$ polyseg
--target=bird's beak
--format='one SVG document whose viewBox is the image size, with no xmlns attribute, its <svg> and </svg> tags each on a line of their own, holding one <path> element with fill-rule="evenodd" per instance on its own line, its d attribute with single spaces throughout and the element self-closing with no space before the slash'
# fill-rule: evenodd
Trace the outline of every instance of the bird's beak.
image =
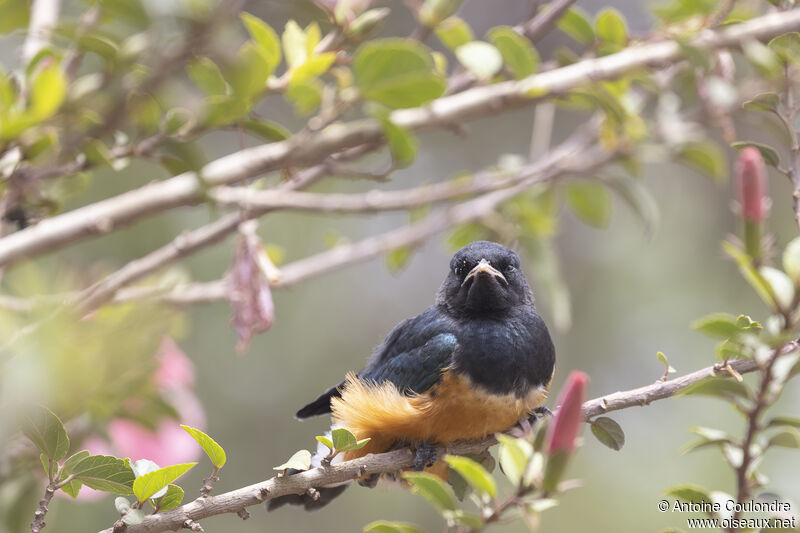
<svg viewBox="0 0 800 533">
<path fill-rule="evenodd" d="M 508 282 L 501 272 L 493 267 L 486 259 L 482 259 L 467 275 L 462 283 L 462 286 L 472 279 L 479 277 L 490 276 L 500 281 L 503 285 L 508 286 Z"/>
</svg>

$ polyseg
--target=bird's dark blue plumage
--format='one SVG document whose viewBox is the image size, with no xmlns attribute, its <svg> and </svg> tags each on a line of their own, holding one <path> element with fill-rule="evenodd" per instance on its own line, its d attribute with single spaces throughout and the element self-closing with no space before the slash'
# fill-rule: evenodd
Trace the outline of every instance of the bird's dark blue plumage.
<svg viewBox="0 0 800 533">
<path fill-rule="evenodd" d="M 350 428 L 358 438 L 372 438 L 366 448 L 345 454 L 346 458 L 385 451 L 399 442 L 434 442 L 446 444 L 455 440 L 477 438 L 508 428 L 543 402 L 553 376 L 555 351 L 545 323 L 536 312 L 533 295 L 521 269 L 519 257 L 506 247 L 488 241 L 478 241 L 464 247 L 453 256 L 448 275 L 438 291 L 435 304 L 419 315 L 399 323 L 374 351 L 364 368 L 298 411 L 298 419 L 333 411 L 335 423 Z"/>
</svg>

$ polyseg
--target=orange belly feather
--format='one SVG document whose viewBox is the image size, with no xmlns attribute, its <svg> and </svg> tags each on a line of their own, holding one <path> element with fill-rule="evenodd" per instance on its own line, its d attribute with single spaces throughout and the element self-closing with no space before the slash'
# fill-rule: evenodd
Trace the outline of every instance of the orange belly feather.
<svg viewBox="0 0 800 533">
<path fill-rule="evenodd" d="M 446 371 L 440 382 L 424 393 L 407 396 L 400 393 L 392 383 L 386 382 L 379 384 L 361 381 L 352 373 L 348 375 L 340 398 L 332 398 L 333 423 L 347 428 L 360 439 L 371 438 L 370 442 L 363 448 L 345 453 L 345 460 L 361 457 L 370 453 L 380 453 L 388 450 L 397 442 L 408 443 L 430 441 L 446 445 L 458 440 L 475 440 L 508 429 L 545 401 L 548 390 L 539 387 L 523 397 L 490 394 L 471 384 L 467 376 Z"/>
</svg>

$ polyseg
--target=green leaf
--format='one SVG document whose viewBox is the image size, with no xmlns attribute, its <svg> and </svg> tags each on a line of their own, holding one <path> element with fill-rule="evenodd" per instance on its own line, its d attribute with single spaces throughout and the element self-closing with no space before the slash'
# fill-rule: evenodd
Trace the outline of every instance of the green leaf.
<svg viewBox="0 0 800 533">
<path fill-rule="evenodd" d="M 187 72 L 192 81 L 208 95 L 225 95 L 228 91 L 228 87 L 219 68 L 213 61 L 208 58 L 203 57 L 187 65 Z"/>
<path fill-rule="evenodd" d="M 132 488 L 135 476 L 127 461 L 112 456 L 94 455 L 84 458 L 75 465 L 72 472 L 76 479 L 92 489 L 123 495 L 133 494 Z"/>
<path fill-rule="evenodd" d="M 770 285 L 764 278 L 754 267 L 751 258 L 745 253 L 734 245 L 726 241 L 722 242 L 723 251 L 735 261 L 743 277 L 751 286 L 766 304 L 772 308 L 775 304 L 775 296 Z"/>
<path fill-rule="evenodd" d="M 598 228 L 602 228 L 607 226 L 610 220 L 611 212 L 611 201 L 609 193 L 605 187 L 597 183 L 590 181 L 578 181 L 567 184 L 566 188 L 566 200 L 568 205 L 576 216 L 588 225 Z"/>
<path fill-rule="evenodd" d="M 459 509 L 452 512 L 447 512 L 443 515 L 448 522 L 453 521 L 466 526 L 472 530 L 477 531 L 481 530 L 485 526 L 485 522 L 480 516 L 464 512 L 463 510 Z"/>
<path fill-rule="evenodd" d="M 392 157 L 394 164 L 397 168 L 405 168 L 412 164 L 416 157 L 418 148 L 418 140 L 409 130 L 394 123 L 389 118 L 381 118 L 381 123 Z"/>
<path fill-rule="evenodd" d="M 796 237 L 786 245 L 783 254 L 782 261 L 785 272 L 793 281 L 796 285 L 800 283 L 800 237 Z"/>
<path fill-rule="evenodd" d="M 769 447 L 774 446 L 778 446 L 790 448 L 800 449 L 800 432 L 793 428 L 786 428 L 770 436 L 767 446 Z"/>
<path fill-rule="evenodd" d="M 293 454 L 291 458 L 282 464 L 273 468 L 273 470 L 282 471 L 289 469 L 294 469 L 302 471 L 308 470 L 311 465 L 311 453 L 307 450 L 299 450 Z"/>
<path fill-rule="evenodd" d="M 355 436 L 347 428 L 337 428 L 332 430 L 331 434 L 334 447 L 338 452 L 356 444 L 357 440 Z"/>
<path fill-rule="evenodd" d="M 316 440 L 325 446 L 331 451 L 335 450 L 334 449 L 334 446 L 330 439 L 325 436 L 315 436 Z"/>
<path fill-rule="evenodd" d="M 505 26 L 500 26 L 491 29 L 488 33 L 488 38 L 499 51 L 505 64 L 517 80 L 531 75 L 536 71 L 540 61 L 538 53 L 529 40 L 515 32 L 511 27 Z"/>
<path fill-rule="evenodd" d="M 445 47 L 454 51 L 458 47 L 474 40 L 474 36 L 470 27 L 464 20 L 457 16 L 453 16 L 446 19 L 436 26 L 435 33 Z"/>
<path fill-rule="evenodd" d="M 619 11 L 613 8 L 603 8 L 597 15 L 595 21 L 595 25 L 597 37 L 602 41 L 615 46 L 615 48 L 620 49 L 627 43 L 628 33 L 625 19 Z"/>
<path fill-rule="evenodd" d="M 242 122 L 243 127 L 248 131 L 268 141 L 279 141 L 287 139 L 291 136 L 291 132 L 279 123 L 273 121 L 261 119 L 247 119 Z"/>
<path fill-rule="evenodd" d="M 423 533 L 423 531 L 414 525 L 409 523 L 401 522 L 393 522 L 382 520 L 378 520 L 366 525 L 363 530 L 364 532 L 385 533 Z"/>
<path fill-rule="evenodd" d="M 482 41 L 472 41 L 457 48 L 454 52 L 460 63 L 480 80 L 488 80 L 498 73 L 502 67 L 503 63 L 503 59 L 501 54 L 497 48 L 490 44 Z"/>
<path fill-rule="evenodd" d="M 490 498 L 495 498 L 497 493 L 497 487 L 494 479 L 488 471 L 481 465 L 477 462 L 467 457 L 447 455 L 444 459 L 451 468 L 459 473 L 470 485 L 476 491 Z"/>
<path fill-rule="evenodd" d="M 330 67 L 336 58 L 335 52 L 328 52 L 310 57 L 300 65 L 293 69 L 289 84 L 302 83 L 317 77 L 327 72 Z"/>
<path fill-rule="evenodd" d="M 795 295 L 794 282 L 782 271 L 772 267 L 766 266 L 760 266 L 758 272 L 767 282 L 771 288 L 776 301 L 783 309 L 790 309 Z"/>
<path fill-rule="evenodd" d="M 79 495 L 80 490 L 82 487 L 82 482 L 74 479 L 61 487 L 62 491 L 74 499 Z"/>
<path fill-rule="evenodd" d="M 305 81 L 293 83 L 287 87 L 285 94 L 287 100 L 293 104 L 296 114 L 301 115 L 306 115 L 318 108 L 321 102 L 322 94 L 322 85 L 317 79 L 313 79 Z"/>
<path fill-rule="evenodd" d="M 595 39 L 595 35 L 587 13 L 582 9 L 578 7 L 571 7 L 562 16 L 557 23 L 558 29 L 565 33 L 580 43 L 586 45 L 592 44 Z"/>
<path fill-rule="evenodd" d="M 422 496 L 441 511 L 456 509 L 456 500 L 451 488 L 448 486 L 438 477 L 426 472 L 403 472 L 402 477 L 411 484 L 413 492 Z"/>
<path fill-rule="evenodd" d="M 133 483 L 133 492 L 139 502 L 144 502 L 158 492 L 180 477 L 198 463 L 185 463 L 164 467 L 159 469 L 145 474 L 136 478 Z"/>
<path fill-rule="evenodd" d="M 281 60 L 281 55 L 280 42 L 276 33 L 267 23 L 256 17 L 248 13 L 240 13 L 241 18 L 251 36 L 256 43 L 266 62 L 268 76 L 272 74 Z"/>
<path fill-rule="evenodd" d="M 217 468 L 223 467 L 226 462 L 226 454 L 223 448 L 208 435 L 198 429 L 185 425 L 180 425 L 194 440 L 198 442 L 213 464 Z"/>
<path fill-rule="evenodd" d="M 745 101 L 742 105 L 743 109 L 757 111 L 776 112 L 780 102 L 779 96 L 775 93 L 761 93 L 754 97 L 753 99 Z"/>
<path fill-rule="evenodd" d="M 27 0 L 0 0 L 0 13 L 2 13 L 2 17 L 0 17 L 0 36 L 17 29 L 27 27 L 29 23 L 29 16 L 31 11 L 30 2 Z"/>
<path fill-rule="evenodd" d="M 666 491 L 666 494 L 680 499 L 687 502 L 694 503 L 712 502 L 711 497 L 707 490 L 699 486 L 692 484 L 683 484 L 672 487 Z"/>
<path fill-rule="evenodd" d="M 791 63 L 795 65 L 800 64 L 800 33 L 796 32 L 790 32 L 774 38 L 768 43 L 768 47 L 777 54 L 781 61 Z"/>
<path fill-rule="evenodd" d="M 60 480 L 62 480 L 69 476 L 73 471 L 76 465 L 86 458 L 90 456 L 90 452 L 87 450 L 84 450 L 77 452 L 64 461 L 61 467 L 61 471 Z"/>
<path fill-rule="evenodd" d="M 184 496 L 184 491 L 181 487 L 174 484 L 169 484 L 165 495 L 159 498 L 153 500 L 154 508 L 158 508 L 161 511 L 165 511 L 173 509 L 180 505 Z"/>
<path fill-rule="evenodd" d="M 765 424 L 765 427 L 770 427 L 787 426 L 796 428 L 800 428 L 800 418 L 789 417 L 783 416 L 779 416 L 771 419 Z"/>
<path fill-rule="evenodd" d="M 768 46 L 754 39 L 750 39 L 742 42 L 742 49 L 750 64 L 763 76 L 774 78 L 781 74 L 782 68 L 780 57 Z"/>
<path fill-rule="evenodd" d="M 698 171 L 708 176 L 716 182 L 722 183 L 728 180 L 729 174 L 729 169 L 727 160 L 724 153 L 716 143 L 709 141 L 700 141 L 685 144 L 678 155 L 679 160 Z"/>
<path fill-rule="evenodd" d="M 67 80 L 61 69 L 60 63 L 53 63 L 41 70 L 34 80 L 32 84 L 30 97 L 31 101 L 31 110 L 35 118 L 42 121 L 55 113 L 61 105 L 66 95 L 67 89 Z"/>
<path fill-rule="evenodd" d="M 759 151 L 766 164 L 774 167 L 778 167 L 780 163 L 780 157 L 775 149 L 767 145 L 750 141 L 741 141 L 737 142 L 731 143 L 731 147 L 739 152 L 744 148 L 750 146 L 757 148 Z"/>
<path fill-rule="evenodd" d="M 666 374 L 676 373 L 676 369 L 670 365 L 667 358 L 663 352 L 659 351 L 657 354 L 657 359 L 665 366 L 666 370 L 665 369 Z"/>
<path fill-rule="evenodd" d="M 725 313 L 713 313 L 696 320 L 691 324 L 691 328 L 711 337 L 725 339 L 738 335 L 743 332 L 737 322 L 737 317 L 731 314 Z"/>
<path fill-rule="evenodd" d="M 500 444 L 499 454 L 498 455 L 500 464 L 504 473 L 515 487 L 519 487 L 525 473 L 528 464 L 533 453 L 533 449 L 530 443 L 523 439 L 513 437 L 503 434 L 495 434 Z"/>
<path fill-rule="evenodd" d="M 617 451 L 621 449 L 625 442 L 625 436 L 621 427 L 613 419 L 606 417 L 598 417 L 590 422 L 591 430 L 594 435 L 601 443 L 610 448 Z"/>
<path fill-rule="evenodd" d="M 291 69 L 303 63 L 306 59 L 308 55 L 307 38 L 305 33 L 295 20 L 289 20 L 286 25 L 283 33 L 281 37 L 284 53 L 288 67 Z"/>
<path fill-rule="evenodd" d="M 443 76 L 435 71 L 433 59 L 424 46 L 416 42 L 397 38 L 372 40 L 360 46 L 356 52 L 352 63 L 357 85 L 365 98 L 376 101 L 393 108 L 403 108 L 420 106 L 440 96 L 447 86 Z"/>
<path fill-rule="evenodd" d="M 398 273 L 405 267 L 412 256 L 412 250 L 407 247 L 400 247 L 390 251 L 386 255 L 386 265 L 389 271 L 393 273 Z"/>
<path fill-rule="evenodd" d="M 50 460 L 57 461 L 65 457 L 69 449 L 70 442 L 63 424 L 55 414 L 44 406 L 31 405 L 22 407 L 19 421 L 21 432 Z"/>
<path fill-rule="evenodd" d="M 249 41 L 243 44 L 237 52 L 233 64 L 226 71 L 226 78 L 232 87 L 234 95 L 241 100 L 250 100 L 260 93 L 265 87 L 269 72 L 267 63 L 257 46 L 253 42 Z"/>
<path fill-rule="evenodd" d="M 694 384 L 679 392 L 678 395 L 703 395 L 707 396 L 720 397 L 724 399 L 737 398 L 747 399 L 750 395 L 746 385 L 733 379 L 727 379 L 723 377 L 710 377 Z"/>
</svg>

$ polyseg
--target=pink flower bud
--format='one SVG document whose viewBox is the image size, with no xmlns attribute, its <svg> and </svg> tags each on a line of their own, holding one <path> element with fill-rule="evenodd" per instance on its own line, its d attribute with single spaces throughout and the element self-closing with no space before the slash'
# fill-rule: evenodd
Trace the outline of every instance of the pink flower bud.
<svg viewBox="0 0 800 533">
<path fill-rule="evenodd" d="M 738 199 L 741 207 L 741 215 L 745 221 L 760 222 L 765 218 L 768 212 L 769 202 L 767 195 L 767 172 L 762 156 L 758 149 L 752 146 L 747 146 L 740 152 L 736 168 L 736 183 Z"/>
<path fill-rule="evenodd" d="M 559 408 L 552 423 L 550 424 L 547 439 L 547 449 L 549 454 L 559 451 L 572 452 L 575 446 L 575 440 L 579 433 L 584 421 L 582 410 L 582 406 L 586 396 L 589 379 L 587 375 L 580 371 L 572 371 L 559 397 Z"/>
</svg>

